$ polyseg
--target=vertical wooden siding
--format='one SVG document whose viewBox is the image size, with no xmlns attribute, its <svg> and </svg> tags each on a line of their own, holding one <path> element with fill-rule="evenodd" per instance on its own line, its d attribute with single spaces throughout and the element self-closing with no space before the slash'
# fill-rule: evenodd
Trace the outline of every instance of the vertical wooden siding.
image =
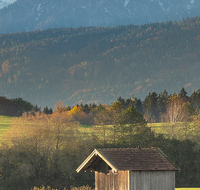
<svg viewBox="0 0 200 190">
<path fill-rule="evenodd" d="M 95 190 L 129 190 L 129 171 L 118 171 L 118 172 L 113 174 L 111 170 L 108 174 L 107 174 L 100 172 L 95 171 Z"/>
<path fill-rule="evenodd" d="M 130 190 L 175 190 L 175 172 L 173 171 L 131 171 L 130 174 Z"/>
</svg>

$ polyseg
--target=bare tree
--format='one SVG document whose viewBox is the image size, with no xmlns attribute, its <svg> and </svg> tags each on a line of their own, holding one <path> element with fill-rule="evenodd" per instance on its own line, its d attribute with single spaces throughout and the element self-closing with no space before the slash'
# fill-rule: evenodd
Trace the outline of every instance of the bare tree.
<svg viewBox="0 0 200 190">
<path fill-rule="evenodd" d="M 171 139 L 172 139 L 179 129 L 180 127 L 177 122 L 181 121 L 180 120 L 180 109 L 182 105 L 186 100 L 187 99 L 183 98 L 177 94 L 176 93 L 172 96 L 170 96 L 168 100 L 165 114 L 163 115 L 162 116 L 163 121 L 168 122 L 171 124 L 167 124 L 163 125 L 163 129 L 169 134 Z"/>
</svg>

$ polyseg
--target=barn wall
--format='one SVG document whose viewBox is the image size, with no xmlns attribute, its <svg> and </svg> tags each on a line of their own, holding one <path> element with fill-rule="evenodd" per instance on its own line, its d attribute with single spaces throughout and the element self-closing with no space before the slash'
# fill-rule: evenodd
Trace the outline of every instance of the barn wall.
<svg viewBox="0 0 200 190">
<path fill-rule="evenodd" d="M 173 171 L 131 171 L 130 174 L 130 190 L 175 190 L 175 172 Z"/>
<path fill-rule="evenodd" d="M 111 170 L 108 174 L 107 174 L 100 172 L 95 171 L 95 190 L 129 190 L 129 171 L 118 171 L 118 172 L 113 174 Z"/>
</svg>

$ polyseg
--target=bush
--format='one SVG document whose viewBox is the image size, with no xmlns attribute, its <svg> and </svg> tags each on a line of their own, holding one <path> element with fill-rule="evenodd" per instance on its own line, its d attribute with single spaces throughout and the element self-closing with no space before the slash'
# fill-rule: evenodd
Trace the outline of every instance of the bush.
<svg viewBox="0 0 200 190">
<path fill-rule="evenodd" d="M 77 187 L 72 188 L 71 190 L 95 190 L 93 189 L 87 185 L 88 186 L 82 186 L 77 188 Z"/>
</svg>

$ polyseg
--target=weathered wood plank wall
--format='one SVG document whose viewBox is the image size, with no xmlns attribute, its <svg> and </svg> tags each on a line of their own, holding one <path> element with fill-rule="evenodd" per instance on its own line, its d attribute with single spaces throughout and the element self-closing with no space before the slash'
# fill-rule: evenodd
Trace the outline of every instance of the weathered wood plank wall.
<svg viewBox="0 0 200 190">
<path fill-rule="evenodd" d="M 173 171 L 131 171 L 130 174 L 130 190 L 175 190 L 175 172 Z"/>
<path fill-rule="evenodd" d="M 100 172 L 95 171 L 95 190 L 129 190 L 129 171 L 119 171 L 116 173 L 112 173 L 112 171 L 111 171 L 107 174 Z"/>
</svg>

